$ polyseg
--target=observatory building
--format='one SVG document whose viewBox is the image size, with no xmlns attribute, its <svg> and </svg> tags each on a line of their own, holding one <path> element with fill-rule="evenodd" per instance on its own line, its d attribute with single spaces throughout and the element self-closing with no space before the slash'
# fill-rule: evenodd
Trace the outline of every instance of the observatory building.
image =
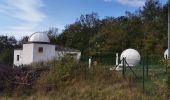
<svg viewBox="0 0 170 100">
<path fill-rule="evenodd" d="M 64 48 L 50 43 L 50 40 L 47 34 L 46 33 L 42 33 L 36 32 L 38 33 L 33 33 L 29 38 L 27 43 L 23 44 L 23 48 L 21 49 L 15 49 L 14 52 L 14 65 L 17 66 L 30 64 L 34 62 L 45 61 L 51 60 L 55 58 L 57 59 L 65 55 L 70 55 L 74 57 L 75 57 L 75 59 L 79 60 L 81 55 L 81 52 L 78 50 L 68 48 Z"/>
</svg>

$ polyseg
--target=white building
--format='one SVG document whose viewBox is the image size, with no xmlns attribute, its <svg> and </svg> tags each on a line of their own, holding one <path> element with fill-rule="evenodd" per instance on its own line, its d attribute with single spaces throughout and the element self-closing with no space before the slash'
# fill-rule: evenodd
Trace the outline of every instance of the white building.
<svg viewBox="0 0 170 100">
<path fill-rule="evenodd" d="M 14 50 L 14 64 L 15 66 L 24 65 L 30 64 L 34 62 L 45 61 L 52 60 L 54 58 L 58 58 L 64 56 L 66 54 L 68 54 L 74 56 L 78 61 L 80 58 L 81 54 L 82 53 L 78 50 L 67 48 L 63 48 L 50 43 L 50 41 L 47 34 L 45 33 L 35 33 L 31 35 L 28 40 L 28 43 L 23 44 L 23 48 L 22 49 L 18 49 Z"/>
</svg>

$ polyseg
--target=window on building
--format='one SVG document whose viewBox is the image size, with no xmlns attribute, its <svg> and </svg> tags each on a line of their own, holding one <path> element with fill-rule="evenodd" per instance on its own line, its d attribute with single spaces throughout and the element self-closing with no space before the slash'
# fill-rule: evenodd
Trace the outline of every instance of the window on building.
<svg viewBox="0 0 170 100">
<path fill-rule="evenodd" d="M 17 55 L 17 61 L 19 61 L 19 55 Z"/>
<path fill-rule="evenodd" d="M 42 53 L 43 51 L 43 47 L 39 47 L 38 50 L 39 53 Z"/>
</svg>

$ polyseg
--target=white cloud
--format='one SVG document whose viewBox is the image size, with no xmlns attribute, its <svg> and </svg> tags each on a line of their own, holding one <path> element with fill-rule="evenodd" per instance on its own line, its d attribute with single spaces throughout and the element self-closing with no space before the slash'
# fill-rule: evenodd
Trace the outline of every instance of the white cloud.
<svg viewBox="0 0 170 100">
<path fill-rule="evenodd" d="M 117 2 L 124 5 L 134 6 L 139 7 L 144 5 L 146 0 L 103 0 L 106 2 Z"/>
<path fill-rule="evenodd" d="M 16 19 L 17 21 L 17 23 L 13 23 L 10 25 L 6 27 L 8 27 L 10 31 L 19 32 L 17 33 L 23 32 L 27 32 L 25 31 L 29 32 L 36 31 L 41 27 L 39 27 L 44 20 L 46 19 L 46 15 L 41 11 L 41 9 L 44 5 L 42 1 L 40 0 L 3 0 L 3 1 L 0 5 L 0 13 L 4 14 L 9 17 L 11 17 L 11 19 Z M 14 24 L 16 25 L 13 25 Z"/>
</svg>

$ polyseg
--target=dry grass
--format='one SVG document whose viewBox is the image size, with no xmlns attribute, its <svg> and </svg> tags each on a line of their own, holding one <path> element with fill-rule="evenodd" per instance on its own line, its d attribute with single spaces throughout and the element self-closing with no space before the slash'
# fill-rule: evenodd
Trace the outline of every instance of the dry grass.
<svg viewBox="0 0 170 100">
<path fill-rule="evenodd" d="M 33 86 L 30 90 L 28 88 L 22 87 L 17 88 L 15 92 L 12 96 L 2 96 L 1 95 L 0 100 L 158 100 L 157 96 L 152 97 L 144 95 L 141 91 L 134 87 L 133 88 L 132 81 L 129 79 L 123 79 L 119 72 L 114 71 L 110 71 L 107 67 L 108 66 L 103 66 L 97 65 L 99 66 L 93 66 L 93 68 L 89 69 L 86 63 L 81 63 L 77 64 L 76 65 L 74 61 L 73 62 L 69 62 L 69 64 L 59 63 L 61 64 L 54 64 L 54 65 L 59 67 L 54 67 L 49 71 L 42 73 Z M 57 70 L 59 69 L 52 69 L 55 68 L 59 68 L 63 66 L 66 66 L 63 68 L 66 68 L 73 65 L 77 67 L 72 67 L 72 69 L 66 70 L 66 73 L 64 69 L 61 76 Z M 31 92 L 27 94 L 28 91 L 23 89 L 27 89 Z"/>
</svg>

